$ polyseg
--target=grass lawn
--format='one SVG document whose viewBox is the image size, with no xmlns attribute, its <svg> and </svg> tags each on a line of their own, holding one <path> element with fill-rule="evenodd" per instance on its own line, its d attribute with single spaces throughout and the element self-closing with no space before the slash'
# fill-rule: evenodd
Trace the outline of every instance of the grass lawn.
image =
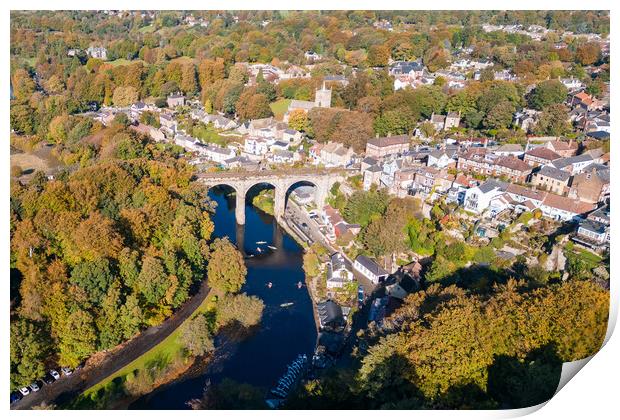
<svg viewBox="0 0 620 420">
<path fill-rule="evenodd" d="M 270 107 L 276 119 L 281 120 L 286 112 L 292 100 L 288 99 L 281 99 L 279 100 L 274 102 L 270 104 Z"/>
<path fill-rule="evenodd" d="M 218 130 L 213 127 L 210 123 L 209 125 L 205 125 L 195 126 L 193 129 L 193 133 L 195 137 L 208 143 L 216 144 L 220 146 L 225 147 L 228 141 L 225 137 L 220 136 Z"/>
<path fill-rule="evenodd" d="M 133 60 L 129 60 L 122 58 L 120 58 L 115 60 L 106 62 L 106 64 L 109 64 L 115 67 L 123 65 L 127 65 L 139 62 L 143 64 L 145 63 L 141 60 L 139 59 Z"/>
<path fill-rule="evenodd" d="M 149 25 L 144 27 L 143 27 L 139 29 L 139 32 L 144 33 L 151 33 L 155 31 L 156 29 L 154 25 Z"/>
<path fill-rule="evenodd" d="M 178 339 L 180 328 L 179 327 L 161 342 L 157 345 L 124 367 L 90 388 L 84 391 L 82 395 L 85 397 L 94 396 L 97 391 L 107 386 L 113 381 L 120 379 L 124 381 L 128 374 L 137 371 L 142 370 L 150 366 L 154 363 L 169 363 L 185 351 Z M 192 319 L 195 315 L 207 312 L 215 307 L 215 303 L 212 299 L 213 295 L 210 293 L 192 315 L 188 319 Z"/>
</svg>

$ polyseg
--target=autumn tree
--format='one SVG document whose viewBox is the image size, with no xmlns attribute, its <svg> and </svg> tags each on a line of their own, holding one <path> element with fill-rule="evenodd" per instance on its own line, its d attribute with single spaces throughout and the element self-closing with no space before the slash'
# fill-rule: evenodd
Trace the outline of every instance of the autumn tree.
<svg viewBox="0 0 620 420">
<path fill-rule="evenodd" d="M 208 281 L 210 286 L 215 290 L 226 293 L 235 293 L 239 291 L 245 282 L 247 270 L 241 254 L 227 239 L 219 239 L 214 240 L 211 246 L 211 253 L 208 265 Z"/>
<path fill-rule="evenodd" d="M 373 67 L 383 67 L 387 66 L 390 55 L 390 50 L 388 46 L 384 45 L 372 45 L 369 49 L 367 60 L 369 65 Z"/>
<path fill-rule="evenodd" d="M 593 64 L 600 58 L 601 50 L 599 44 L 594 42 L 590 42 L 578 46 L 575 53 L 575 59 L 581 64 L 585 66 Z"/>
<path fill-rule="evenodd" d="M 186 321 L 180 328 L 180 334 L 179 339 L 186 350 L 193 356 L 202 356 L 211 352 L 215 348 L 212 336 L 210 322 L 204 314 L 199 314 L 194 317 Z"/>
<path fill-rule="evenodd" d="M 137 90 L 133 87 L 129 86 L 120 86 L 116 88 L 115 87 L 112 100 L 115 106 L 121 107 L 125 107 L 129 106 L 137 101 L 139 97 Z"/>
<path fill-rule="evenodd" d="M 264 303 L 258 298 L 254 296 L 249 296 L 244 293 L 235 295 L 227 295 L 218 301 L 216 315 L 216 322 L 219 327 L 225 326 L 231 324 L 236 324 L 246 328 L 252 327 L 260 322 L 264 308 Z"/>
<path fill-rule="evenodd" d="M 294 110 L 289 113 L 288 122 L 289 127 L 296 130 L 305 132 L 308 128 L 309 124 L 308 114 L 303 110 Z"/>
</svg>

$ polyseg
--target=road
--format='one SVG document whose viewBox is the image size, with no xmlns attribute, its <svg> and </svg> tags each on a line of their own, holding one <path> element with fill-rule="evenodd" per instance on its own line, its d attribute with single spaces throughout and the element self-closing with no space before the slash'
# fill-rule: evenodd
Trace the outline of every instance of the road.
<svg viewBox="0 0 620 420">
<path fill-rule="evenodd" d="M 13 409 L 29 409 L 42 403 L 53 404 L 64 404 L 72 400 L 84 391 L 100 382 L 124 367 L 161 342 L 182 324 L 197 309 L 207 296 L 210 289 L 204 280 L 197 294 L 193 296 L 173 315 L 161 324 L 149 328 L 127 342 L 103 354 L 102 360 L 91 366 L 88 362 L 84 368 L 75 372 L 71 376 L 63 377 L 51 385 L 45 385 L 36 393 L 32 393 L 10 407 Z"/>
<path fill-rule="evenodd" d="M 374 293 L 377 288 L 377 286 L 373 284 L 353 267 L 353 261 L 344 253 L 331 244 L 321 232 L 320 227 L 316 220 L 311 218 L 305 210 L 296 204 L 293 200 L 289 200 L 287 207 L 287 213 L 284 217 L 288 217 L 290 221 L 297 224 L 301 228 L 301 223 L 306 223 L 309 229 L 303 232 L 315 242 L 318 242 L 328 249 L 330 253 L 341 252 L 346 262 L 347 268 L 353 272 L 358 282 L 363 288 L 366 295 L 369 296 Z"/>
</svg>

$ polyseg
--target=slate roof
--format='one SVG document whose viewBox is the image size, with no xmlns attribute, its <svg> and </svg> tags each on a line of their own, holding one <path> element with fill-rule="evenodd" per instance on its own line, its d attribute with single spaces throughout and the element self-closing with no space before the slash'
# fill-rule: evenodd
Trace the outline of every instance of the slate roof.
<svg viewBox="0 0 620 420">
<path fill-rule="evenodd" d="M 370 258 L 363 255 L 359 255 L 356 259 L 357 262 L 367 269 L 373 274 L 379 276 L 386 275 L 390 274 L 383 268 L 377 262 Z"/>
<path fill-rule="evenodd" d="M 557 168 L 550 166 L 545 165 L 539 170 L 538 175 L 545 176 L 557 180 L 564 182 L 569 181 L 571 174 L 567 172 Z"/>
</svg>

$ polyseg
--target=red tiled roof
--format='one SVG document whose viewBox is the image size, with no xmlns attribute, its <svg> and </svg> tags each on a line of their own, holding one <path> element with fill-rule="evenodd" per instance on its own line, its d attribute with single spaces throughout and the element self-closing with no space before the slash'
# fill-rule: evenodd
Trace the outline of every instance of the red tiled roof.
<svg viewBox="0 0 620 420">
<path fill-rule="evenodd" d="M 545 147 L 537 147 L 525 153 L 526 156 L 531 156 L 552 161 L 559 158 L 562 157 L 553 151 Z"/>
<path fill-rule="evenodd" d="M 531 167 L 526 163 L 520 159 L 513 156 L 505 156 L 497 160 L 496 165 L 506 167 L 510 169 L 522 172 L 531 171 Z"/>
<path fill-rule="evenodd" d="M 518 185 L 514 184 L 509 184 L 506 190 L 509 193 L 526 197 L 530 199 L 539 201 L 543 201 L 547 193 L 547 192 L 543 191 L 535 190 Z"/>
<path fill-rule="evenodd" d="M 587 203 L 555 194 L 549 194 L 544 198 L 543 204 L 550 207 L 562 210 L 576 214 L 581 214 L 589 212 L 595 208 L 594 204 Z"/>
</svg>

